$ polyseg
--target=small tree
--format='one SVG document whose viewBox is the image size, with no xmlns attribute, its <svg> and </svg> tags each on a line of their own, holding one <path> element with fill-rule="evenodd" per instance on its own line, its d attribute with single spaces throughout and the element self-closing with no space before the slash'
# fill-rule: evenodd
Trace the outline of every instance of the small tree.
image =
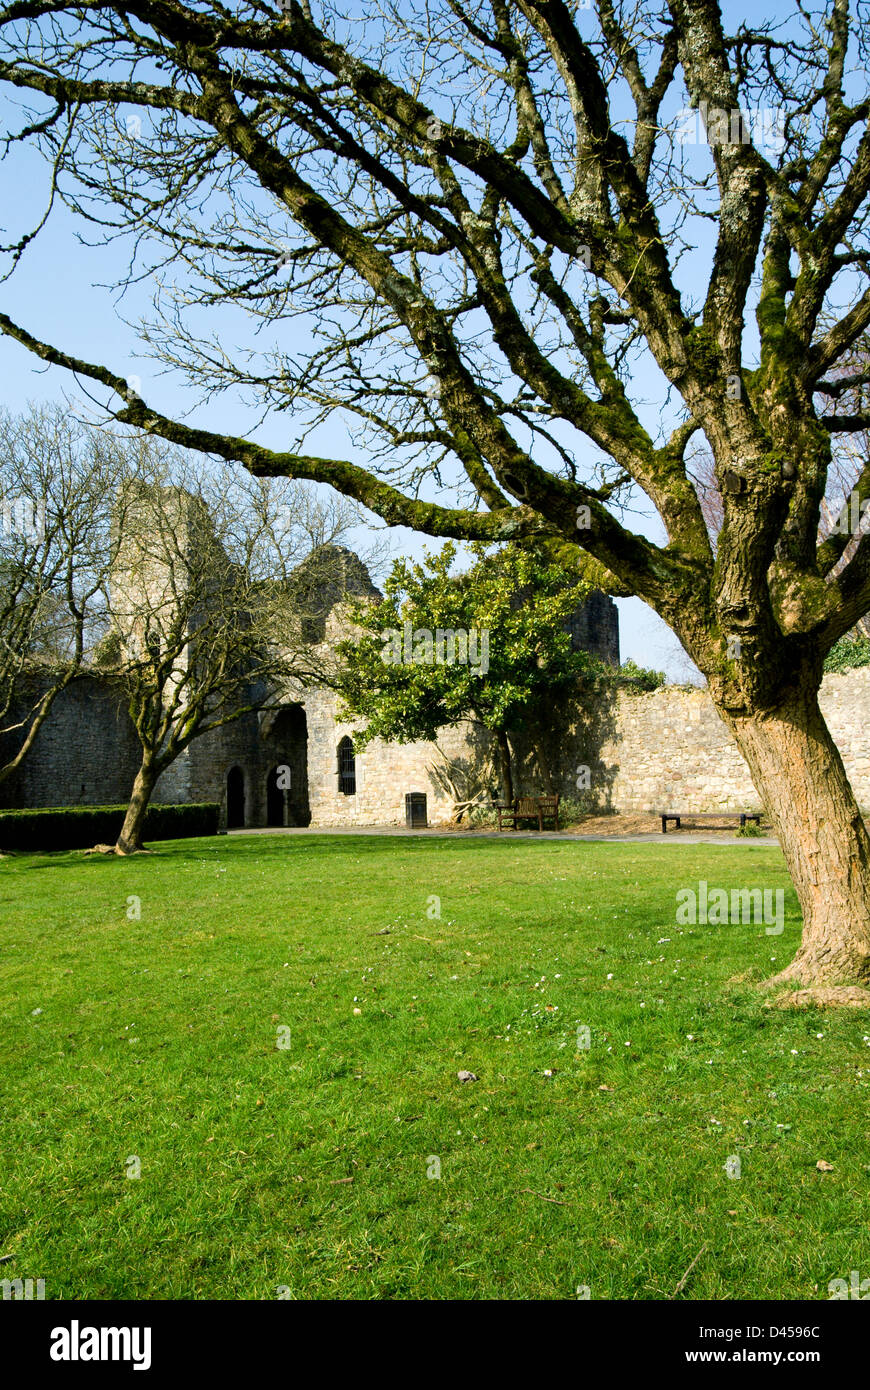
<svg viewBox="0 0 870 1390">
<path fill-rule="evenodd" d="M 439 729 L 472 716 L 493 733 L 504 797 L 512 800 L 515 782 L 508 734 L 537 721 L 554 702 L 569 697 L 594 664 L 587 653 L 575 651 L 564 623 L 590 593 L 590 583 L 570 574 L 542 548 L 533 550 L 511 544 L 495 552 L 480 543 L 470 546 L 477 563 L 463 574 L 451 574 L 457 547 L 449 542 L 436 554 L 428 554 L 422 565 L 396 560 L 381 603 L 356 602 L 350 609 L 360 635 L 338 645 L 343 664 L 334 679 L 345 703 L 344 715 L 367 720 L 354 741 L 360 749 L 376 736 L 401 742 L 435 738 Z"/>
<path fill-rule="evenodd" d="M 141 759 L 115 852 L 126 855 L 141 849 L 145 815 L 157 781 L 194 739 L 281 699 L 287 681 L 319 675 L 315 657 L 306 638 L 305 614 L 294 600 L 292 565 L 306 556 L 309 579 L 316 571 L 325 585 L 334 581 L 335 541 L 355 520 L 354 508 L 318 507 L 303 487 L 254 481 L 249 475 L 212 477 L 202 461 L 152 443 L 147 469 L 131 472 L 121 491 L 117 560 L 105 595 L 112 622 L 102 649 L 103 662 L 116 670 L 141 747 Z"/>
</svg>

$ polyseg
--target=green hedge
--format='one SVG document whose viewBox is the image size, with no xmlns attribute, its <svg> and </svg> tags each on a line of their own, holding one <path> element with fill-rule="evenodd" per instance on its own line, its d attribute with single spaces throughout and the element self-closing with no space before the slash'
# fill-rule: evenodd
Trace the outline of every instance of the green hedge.
<svg viewBox="0 0 870 1390">
<path fill-rule="evenodd" d="M 86 806 L 21 810 L 0 810 L 0 849 L 30 851 L 87 848 L 99 843 L 114 844 L 124 820 L 127 806 Z M 221 809 L 217 803 L 181 805 L 151 805 L 146 814 L 143 840 L 160 840 L 217 834 Z"/>
</svg>

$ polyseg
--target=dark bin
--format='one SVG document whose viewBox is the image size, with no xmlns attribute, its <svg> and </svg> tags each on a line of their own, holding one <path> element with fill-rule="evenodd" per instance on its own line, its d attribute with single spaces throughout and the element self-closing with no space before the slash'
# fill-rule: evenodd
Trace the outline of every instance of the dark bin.
<svg viewBox="0 0 870 1390">
<path fill-rule="evenodd" d="M 427 797 L 426 793 L 413 792 L 405 795 L 406 824 L 407 828 L 427 827 Z"/>
</svg>

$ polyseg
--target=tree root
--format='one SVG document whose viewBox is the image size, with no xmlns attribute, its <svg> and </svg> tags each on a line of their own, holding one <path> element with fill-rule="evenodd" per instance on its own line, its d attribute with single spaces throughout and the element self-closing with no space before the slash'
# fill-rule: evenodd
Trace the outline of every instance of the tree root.
<svg viewBox="0 0 870 1390">
<path fill-rule="evenodd" d="M 769 989 L 779 986 L 812 990 L 826 988 L 870 988 L 870 955 L 855 953 L 835 955 L 831 953 L 820 957 L 813 954 L 806 954 L 800 949 L 794 959 L 784 969 L 764 982 L 764 988 Z"/>
<path fill-rule="evenodd" d="M 85 856 L 97 854 L 108 856 L 128 857 L 135 854 L 146 855 L 154 854 L 154 851 L 144 848 L 134 849 L 123 851 L 118 849 L 116 845 L 98 844 L 84 851 Z"/>
<path fill-rule="evenodd" d="M 766 1007 L 784 1010 L 802 1010 L 814 1007 L 820 1009 L 843 1008 L 870 1008 L 870 990 L 854 985 L 828 986 L 819 985 L 797 990 L 786 990 L 766 1001 Z M 779 981 L 771 981 L 767 984 L 777 983 Z"/>
</svg>

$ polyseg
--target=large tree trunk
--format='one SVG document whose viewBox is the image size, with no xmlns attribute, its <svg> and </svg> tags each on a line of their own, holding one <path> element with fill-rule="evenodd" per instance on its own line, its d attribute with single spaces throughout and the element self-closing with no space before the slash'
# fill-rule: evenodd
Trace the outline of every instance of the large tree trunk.
<svg viewBox="0 0 870 1390">
<path fill-rule="evenodd" d="M 511 757 L 510 749 L 506 733 L 502 730 L 498 730 L 496 734 L 500 780 L 502 785 L 502 796 L 506 801 L 511 802 L 514 796 Z"/>
<path fill-rule="evenodd" d="M 790 688 L 777 708 L 752 716 L 719 711 L 733 732 L 779 838 L 803 913 L 803 937 L 797 957 L 775 979 L 807 985 L 870 984 L 870 840 L 840 756 L 819 708 L 816 681 L 807 676 L 797 688 Z"/>
<path fill-rule="evenodd" d="M 115 847 L 117 854 L 124 855 L 133 853 L 142 849 L 142 838 L 146 813 L 159 773 L 147 757 L 143 759 L 135 779 L 124 822 Z"/>
</svg>

